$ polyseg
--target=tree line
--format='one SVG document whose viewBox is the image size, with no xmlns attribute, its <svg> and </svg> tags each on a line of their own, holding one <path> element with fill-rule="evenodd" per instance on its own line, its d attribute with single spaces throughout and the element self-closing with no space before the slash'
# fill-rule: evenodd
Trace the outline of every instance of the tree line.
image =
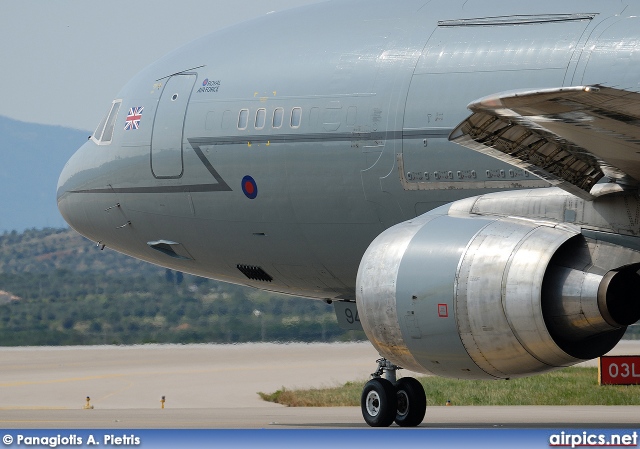
<svg viewBox="0 0 640 449">
<path fill-rule="evenodd" d="M 0 235 L 0 290 L 7 293 L 0 296 L 0 345 L 11 346 L 24 345 L 131 344 L 154 343 L 230 343 L 264 341 L 343 341 L 365 339 L 363 332 L 343 331 L 338 325 L 332 306 L 321 301 L 285 296 L 219 282 L 153 266 L 108 250 L 102 251 L 70 230 L 46 229 Z"/>
</svg>

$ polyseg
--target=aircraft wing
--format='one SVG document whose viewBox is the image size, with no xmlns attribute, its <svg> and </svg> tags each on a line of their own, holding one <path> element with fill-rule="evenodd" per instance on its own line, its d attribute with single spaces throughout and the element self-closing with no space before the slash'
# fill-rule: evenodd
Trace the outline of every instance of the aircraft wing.
<svg viewBox="0 0 640 449">
<path fill-rule="evenodd" d="M 464 146 L 485 153 L 536 174 L 556 186 L 584 199 L 593 199 L 590 190 L 601 177 L 607 176 L 625 185 L 637 185 L 640 180 L 640 93 L 616 88 L 596 85 L 550 89 L 510 91 L 491 95 L 472 102 L 468 107 L 473 113 L 453 130 L 449 139 Z"/>
</svg>

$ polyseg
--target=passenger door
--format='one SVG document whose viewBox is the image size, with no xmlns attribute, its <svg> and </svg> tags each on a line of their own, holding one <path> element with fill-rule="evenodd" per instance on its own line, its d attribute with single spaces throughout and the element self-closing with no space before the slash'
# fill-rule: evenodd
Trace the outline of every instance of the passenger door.
<svg viewBox="0 0 640 449">
<path fill-rule="evenodd" d="M 151 144 L 151 168 L 153 175 L 157 178 L 180 178 L 183 173 L 183 160 L 182 153 L 183 133 L 186 111 L 193 86 L 196 79 L 196 74 L 180 74 L 171 76 L 166 82 L 158 104 L 154 121 Z"/>
</svg>

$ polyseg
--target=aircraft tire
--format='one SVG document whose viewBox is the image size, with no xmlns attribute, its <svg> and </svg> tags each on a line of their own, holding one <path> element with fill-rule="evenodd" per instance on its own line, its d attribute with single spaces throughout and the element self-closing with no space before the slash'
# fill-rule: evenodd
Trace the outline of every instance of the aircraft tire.
<svg viewBox="0 0 640 449">
<path fill-rule="evenodd" d="M 395 418 L 396 424 L 402 427 L 413 427 L 417 426 L 423 421 L 426 411 L 426 397 L 423 386 L 414 378 L 409 377 L 407 378 L 402 378 L 396 382 L 395 386 L 397 398 L 397 410 Z"/>
<path fill-rule="evenodd" d="M 374 427 L 387 427 L 391 425 L 396 417 L 397 408 L 396 389 L 390 381 L 382 378 L 374 378 L 365 384 L 361 397 L 361 408 L 364 419 L 369 426 Z"/>
</svg>

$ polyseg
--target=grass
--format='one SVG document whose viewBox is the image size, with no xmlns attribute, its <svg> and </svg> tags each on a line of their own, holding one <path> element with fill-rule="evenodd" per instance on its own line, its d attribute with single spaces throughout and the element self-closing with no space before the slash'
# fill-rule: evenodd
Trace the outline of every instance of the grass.
<svg viewBox="0 0 640 449">
<path fill-rule="evenodd" d="M 562 370 L 536 376 L 505 381 L 471 381 L 450 379 L 435 377 L 422 377 L 418 379 L 425 389 L 428 405 L 445 405 L 448 399 L 454 405 L 605 405 L 640 405 L 640 386 L 598 386 L 597 368 L 567 368 Z M 359 382 L 349 382 L 341 386 L 321 389 L 291 390 L 284 388 L 272 393 L 258 393 L 263 400 L 293 407 L 359 406 L 361 392 L 366 380 Z"/>
</svg>

